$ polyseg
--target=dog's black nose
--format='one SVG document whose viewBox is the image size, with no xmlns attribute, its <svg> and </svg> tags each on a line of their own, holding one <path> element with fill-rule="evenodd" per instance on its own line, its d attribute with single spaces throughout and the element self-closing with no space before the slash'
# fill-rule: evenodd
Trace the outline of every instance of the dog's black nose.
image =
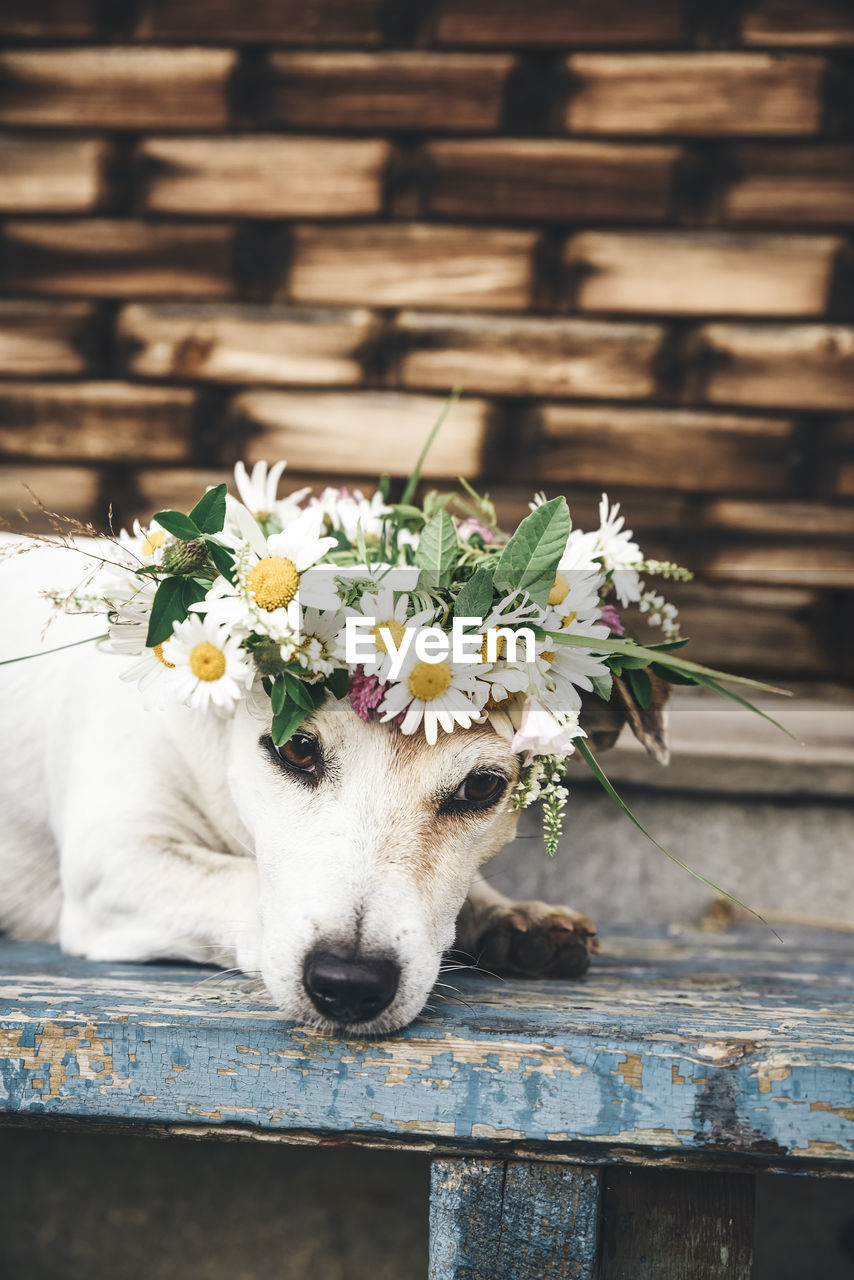
<svg viewBox="0 0 854 1280">
<path fill-rule="evenodd" d="M 370 1021 L 384 1011 L 392 1002 L 396 994 L 400 975 L 400 966 L 388 957 L 349 956 L 317 948 L 307 956 L 304 966 L 303 981 L 306 992 L 317 1010 L 325 1017 L 337 1022 L 352 1023 Z"/>
</svg>

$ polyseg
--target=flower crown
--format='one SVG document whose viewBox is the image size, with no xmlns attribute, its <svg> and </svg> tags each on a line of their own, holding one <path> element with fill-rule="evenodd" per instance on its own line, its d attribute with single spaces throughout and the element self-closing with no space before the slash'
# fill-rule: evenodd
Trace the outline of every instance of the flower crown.
<svg viewBox="0 0 854 1280">
<path fill-rule="evenodd" d="M 208 490 L 188 515 L 167 509 L 110 543 L 110 561 L 85 590 L 51 597 L 67 611 L 105 613 L 110 627 L 101 647 L 138 658 L 123 675 L 138 682 L 149 698 L 178 700 L 193 708 L 228 717 L 244 699 L 270 698 L 273 743 L 283 746 L 327 696 L 348 697 L 360 717 L 395 723 L 405 735 L 422 730 L 431 745 L 440 733 L 488 722 L 522 758 L 522 771 L 510 803 L 517 809 L 542 799 L 546 847 L 552 855 L 560 835 L 566 761 L 576 750 L 622 806 L 584 739 L 582 693 L 609 700 L 616 675 L 642 710 L 650 707 L 653 675 L 671 683 L 697 683 L 744 701 L 720 686 L 721 680 L 766 687 L 684 660 L 676 608 L 647 585 L 646 577 L 690 579 L 690 572 L 674 564 L 646 559 L 616 506 L 602 495 L 599 528 L 585 533 L 572 527 L 566 499 L 535 496 L 528 514 L 510 536 L 499 529 L 493 503 L 462 479 L 460 493 L 428 492 L 420 506 L 414 502 L 421 463 L 396 502 L 386 476 L 371 498 L 345 488 L 326 488 L 316 497 L 306 488 L 280 499 L 278 490 L 285 463 L 258 462 L 249 473 L 241 462 L 235 467 L 236 498 L 222 484 Z M 662 633 L 658 643 L 640 644 L 623 609 Z"/>
</svg>

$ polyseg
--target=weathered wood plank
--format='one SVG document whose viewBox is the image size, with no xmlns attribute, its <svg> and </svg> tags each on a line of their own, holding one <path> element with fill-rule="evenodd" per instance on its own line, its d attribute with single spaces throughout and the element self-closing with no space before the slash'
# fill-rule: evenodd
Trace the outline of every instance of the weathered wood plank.
<svg viewBox="0 0 854 1280">
<path fill-rule="evenodd" d="M 245 42 L 274 42 L 278 44 L 342 44 L 373 45 L 381 40 L 381 0 L 256 0 L 250 5 L 240 0 L 143 0 L 136 30 L 137 37 L 144 40 L 154 39 L 204 41 L 231 40 Z"/>
<path fill-rule="evenodd" d="M 545 46 L 588 44 L 669 44 L 678 42 L 684 32 L 682 11 L 676 0 L 575 0 L 532 0 L 522 7 L 514 0 L 441 0 L 435 21 L 438 40 L 449 44 Z"/>
<path fill-rule="evenodd" d="M 268 58 L 270 81 L 265 117 L 270 124 L 313 129 L 412 130 L 438 132 L 494 131 L 499 126 L 504 90 L 515 61 L 507 55 L 418 51 L 375 52 L 272 52 Z"/>
<path fill-rule="evenodd" d="M 732 222 L 770 224 L 787 222 L 814 225 L 829 225 L 854 221 L 854 146 L 825 144 L 821 146 L 790 146 L 744 145 L 736 148 L 732 156 L 733 174 L 723 194 L 722 209 L 724 216 Z"/>
<path fill-rule="evenodd" d="M 583 310 L 639 311 L 648 313 L 819 316 L 826 312 L 830 299 L 836 259 L 843 245 L 839 238 L 830 236 L 776 236 L 744 233 L 740 235 L 709 232 L 602 232 L 583 232 L 569 239 L 564 261 L 578 279 L 578 306 Z"/>
<path fill-rule="evenodd" d="M 753 1253 L 754 1186 L 752 1176 L 714 1173 L 685 1173 L 670 1171 L 608 1168 L 605 1177 L 601 1280 L 751 1280 Z"/>
<path fill-rule="evenodd" d="M 796 535 L 804 537 L 845 540 L 854 537 L 854 508 L 825 502 L 796 500 L 743 500 L 732 498 L 716 498 L 707 501 L 702 508 L 701 520 L 704 526 L 716 529 L 771 535 Z"/>
<path fill-rule="evenodd" d="M 227 50 L 103 47 L 99 48 L 17 49 L 0 53 L 0 120 L 3 124 L 49 126 L 55 128 L 219 128 L 228 122 L 228 82 L 236 64 L 236 54 Z"/>
<path fill-rule="evenodd" d="M 64 302 L 49 302 L 28 300 L 0 301 L 0 373 L 33 377 L 37 375 L 72 375 L 91 372 L 93 363 L 89 341 L 95 310 L 91 303 L 74 301 Z"/>
<path fill-rule="evenodd" d="M 242 456 L 250 463 L 261 459 L 286 458 L 294 471 L 350 472 L 355 475 L 375 477 L 382 472 L 405 476 L 411 472 L 425 440 L 443 405 L 443 398 L 382 392 L 340 393 L 307 393 L 249 390 L 232 401 L 231 414 L 235 458 Z M 426 463 L 425 474 L 436 478 L 455 478 L 460 474 L 476 476 L 482 472 L 488 425 L 488 404 L 469 397 L 455 406 L 443 432 L 437 438 Z"/>
<path fill-rule="evenodd" d="M 101 297 L 144 296 L 186 296 L 219 297 L 232 293 L 231 264 L 233 229 L 204 223 L 154 223 L 135 220 L 81 219 L 54 223 L 19 220 L 7 221 L 0 236 L 4 289 L 23 293 L 89 295 Z"/>
<path fill-rule="evenodd" d="M 668 486 L 678 490 L 715 491 L 779 492 L 786 482 L 792 425 L 783 418 L 758 418 L 671 410 L 568 406 L 549 404 L 540 409 L 543 449 L 539 463 L 540 474 L 553 482 L 565 479 L 577 484 L 662 486 L 664 476 Z"/>
<path fill-rule="evenodd" d="M 0 468 L 0 517 L 6 530 L 33 533 L 53 532 L 50 520 L 34 501 L 34 495 L 48 512 L 56 512 L 75 520 L 95 522 L 103 528 L 107 507 L 100 504 L 101 478 L 97 469 L 71 466 L 44 466 L 5 461 Z"/>
<path fill-rule="evenodd" d="M 655 391 L 654 363 L 664 338 L 663 327 L 651 324 L 615 324 L 576 320 L 454 315 L 406 311 L 396 318 L 393 343 L 398 355 L 398 375 L 402 384 L 440 389 L 459 384 L 470 390 L 523 395 L 546 395 L 628 399 L 650 397 Z"/>
<path fill-rule="evenodd" d="M 194 395 L 189 389 L 145 387 L 117 382 L 31 383 L 0 383 L 0 451 L 10 456 L 27 458 L 108 461 L 188 461 L 191 456 Z"/>
<path fill-rule="evenodd" d="M 512 1276 L 517 1280 L 593 1280 L 596 1275 L 597 1230 L 600 1193 L 598 1171 L 575 1166 L 463 1159 L 434 1161 L 431 1168 L 429 1280 L 490 1280 L 497 1276 Z"/>
<path fill-rule="evenodd" d="M 43 212 L 85 212 L 94 210 L 101 201 L 104 190 L 104 176 L 109 151 L 107 142 L 102 139 L 60 139 L 19 134 L 2 134 L 0 138 L 0 212 L 36 211 Z"/>
<path fill-rule="evenodd" d="M 811 0 L 808 5 L 801 0 L 751 0 L 742 16 L 741 25 L 741 38 L 747 44 L 811 47 L 844 47 L 854 45 L 854 14 L 847 0 Z"/>
<path fill-rule="evenodd" d="M 361 303 L 366 299 L 379 306 L 435 306 L 453 308 L 479 307 L 486 309 L 523 308 L 530 304 L 532 285 L 532 257 L 537 238 L 534 232 L 477 227 L 440 226 L 401 223 L 329 227 L 295 227 L 293 261 L 289 285 L 290 296 L 297 301 Z"/>
<path fill-rule="evenodd" d="M 854 326 L 757 325 L 713 324 L 702 327 L 698 334 L 703 398 L 716 403 L 825 409 L 854 408 Z"/>
<path fill-rule="evenodd" d="M 377 323 L 371 312 L 363 308 L 349 310 L 251 306 L 161 304 L 157 305 L 132 304 L 122 308 L 117 321 L 117 334 L 127 371 L 137 376 L 149 378 L 188 378 L 228 383 L 257 382 L 303 385 L 355 384 L 361 381 L 363 373 L 361 354 Z"/>
<path fill-rule="evenodd" d="M 616 1152 L 713 1153 L 753 1162 L 814 1162 L 854 1169 L 851 1061 L 854 1043 L 850 996 L 854 967 L 848 945 L 832 953 L 819 930 L 778 942 L 766 928 L 741 926 L 721 938 L 626 938 L 610 930 L 583 986 L 568 982 L 503 983 L 483 976 L 454 975 L 466 1004 L 447 1003 L 386 1040 L 343 1040 L 285 1021 L 265 996 L 238 975 L 203 984 L 198 967 L 91 964 L 43 947 L 0 943 L 0 1113 L 30 1116 L 93 1117 L 212 1128 L 236 1124 L 255 1130 L 390 1135 L 402 1142 L 485 1143 L 503 1138 L 513 1158 L 519 1143 L 539 1143 L 559 1156 L 571 1141 L 578 1158 L 605 1145 Z"/>
<path fill-rule="evenodd" d="M 661 221 L 668 216 L 675 167 L 680 153 L 674 146 L 631 145 L 551 139 L 486 139 L 431 142 L 425 149 L 428 166 L 427 207 L 432 214 L 451 217 L 522 218 L 569 220 L 581 218 L 625 219 L 630 211 L 633 221 Z"/>
<path fill-rule="evenodd" d="M 367 215 L 381 211 L 384 173 L 389 156 L 389 143 L 383 140 L 245 135 L 213 138 L 200 137 L 152 138 L 141 143 L 137 155 L 144 175 L 146 208 L 158 212 L 235 215 L 258 217 Z"/>
<path fill-rule="evenodd" d="M 577 132 L 649 134 L 708 135 L 770 134 L 791 136 L 817 133 L 821 125 L 823 84 L 826 70 L 824 59 L 815 55 L 712 52 L 702 53 L 633 54 L 573 54 L 566 63 L 572 86 L 565 113 L 565 127 Z"/>
<path fill-rule="evenodd" d="M 0 7 L 0 37 L 20 39 L 85 39 L 94 37 L 96 29 L 96 0 L 16 0 Z"/>
<path fill-rule="evenodd" d="M 706 578 L 748 582 L 822 588 L 835 591 L 850 591 L 854 585 L 854 548 L 822 544 L 820 551 L 799 539 L 782 545 L 773 544 L 734 542 L 708 550 L 699 558 Z"/>
<path fill-rule="evenodd" d="M 203 469 L 180 467 L 144 467 L 134 472 L 134 492 L 130 498 L 130 511 L 125 507 L 127 518 L 137 517 L 145 521 L 150 520 L 152 513 L 160 509 L 190 510 L 209 486 L 225 483 L 234 491 L 234 482 L 232 469 Z M 336 470 L 333 478 L 328 474 L 318 475 L 316 458 L 313 472 L 298 471 L 289 466 L 280 481 L 279 495 L 283 497 L 307 486 L 317 494 L 330 483 L 364 491 L 369 498 L 375 486 L 363 476 L 348 475 Z M 270 453 L 264 459 L 270 463 L 276 460 Z"/>
</svg>

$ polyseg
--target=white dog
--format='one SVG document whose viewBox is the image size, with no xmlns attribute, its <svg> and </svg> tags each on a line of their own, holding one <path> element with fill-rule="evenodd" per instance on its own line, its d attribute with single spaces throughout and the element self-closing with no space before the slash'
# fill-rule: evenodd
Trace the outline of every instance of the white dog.
<svg viewBox="0 0 854 1280">
<path fill-rule="evenodd" d="M 135 961 L 172 957 L 232 966 L 260 976 L 285 1016 L 316 1025 L 379 1035 L 416 1018 L 437 978 L 443 952 L 456 943 L 487 966 L 521 974 L 572 976 L 582 973 L 597 942 L 589 920 L 566 907 L 512 903 L 485 883 L 478 870 L 515 835 L 516 818 L 506 803 L 519 771 L 519 759 L 488 726 L 442 735 L 435 747 L 388 724 L 362 721 L 346 701 L 328 700 L 284 748 L 273 747 L 269 727 L 242 704 L 233 720 L 218 720 L 177 706 L 162 712 L 147 710 L 138 688 L 119 679 L 127 660 L 86 644 L 0 667 L 5 726 L 0 765 L 3 822 L 0 837 L 0 929 L 15 938 L 56 941 L 68 952 L 98 960 Z M 90 617 L 59 617 L 42 637 L 49 610 L 40 590 L 78 582 L 83 572 L 74 550 L 41 547 L 0 564 L 4 659 L 97 635 L 100 622 Z M 627 712 L 596 700 L 595 746 L 613 741 Z M 634 730 L 656 753 L 662 742 L 661 704 L 657 700 L 644 722 L 629 705 Z"/>
</svg>

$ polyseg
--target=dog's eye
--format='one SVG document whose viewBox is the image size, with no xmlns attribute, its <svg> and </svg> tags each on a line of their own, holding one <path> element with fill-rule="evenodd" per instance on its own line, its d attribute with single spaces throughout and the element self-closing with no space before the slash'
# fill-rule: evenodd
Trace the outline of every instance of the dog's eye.
<svg viewBox="0 0 854 1280">
<path fill-rule="evenodd" d="M 442 810 L 449 813 L 488 809 L 493 806 L 505 792 L 507 785 L 507 779 L 501 774 L 486 770 L 475 770 L 467 776 L 453 795 L 442 805 Z"/>
<path fill-rule="evenodd" d="M 319 759 L 319 745 L 317 739 L 305 734 L 296 733 L 284 744 L 276 748 L 277 753 L 282 760 L 293 769 L 306 773 L 311 773 L 316 771 Z"/>
</svg>

